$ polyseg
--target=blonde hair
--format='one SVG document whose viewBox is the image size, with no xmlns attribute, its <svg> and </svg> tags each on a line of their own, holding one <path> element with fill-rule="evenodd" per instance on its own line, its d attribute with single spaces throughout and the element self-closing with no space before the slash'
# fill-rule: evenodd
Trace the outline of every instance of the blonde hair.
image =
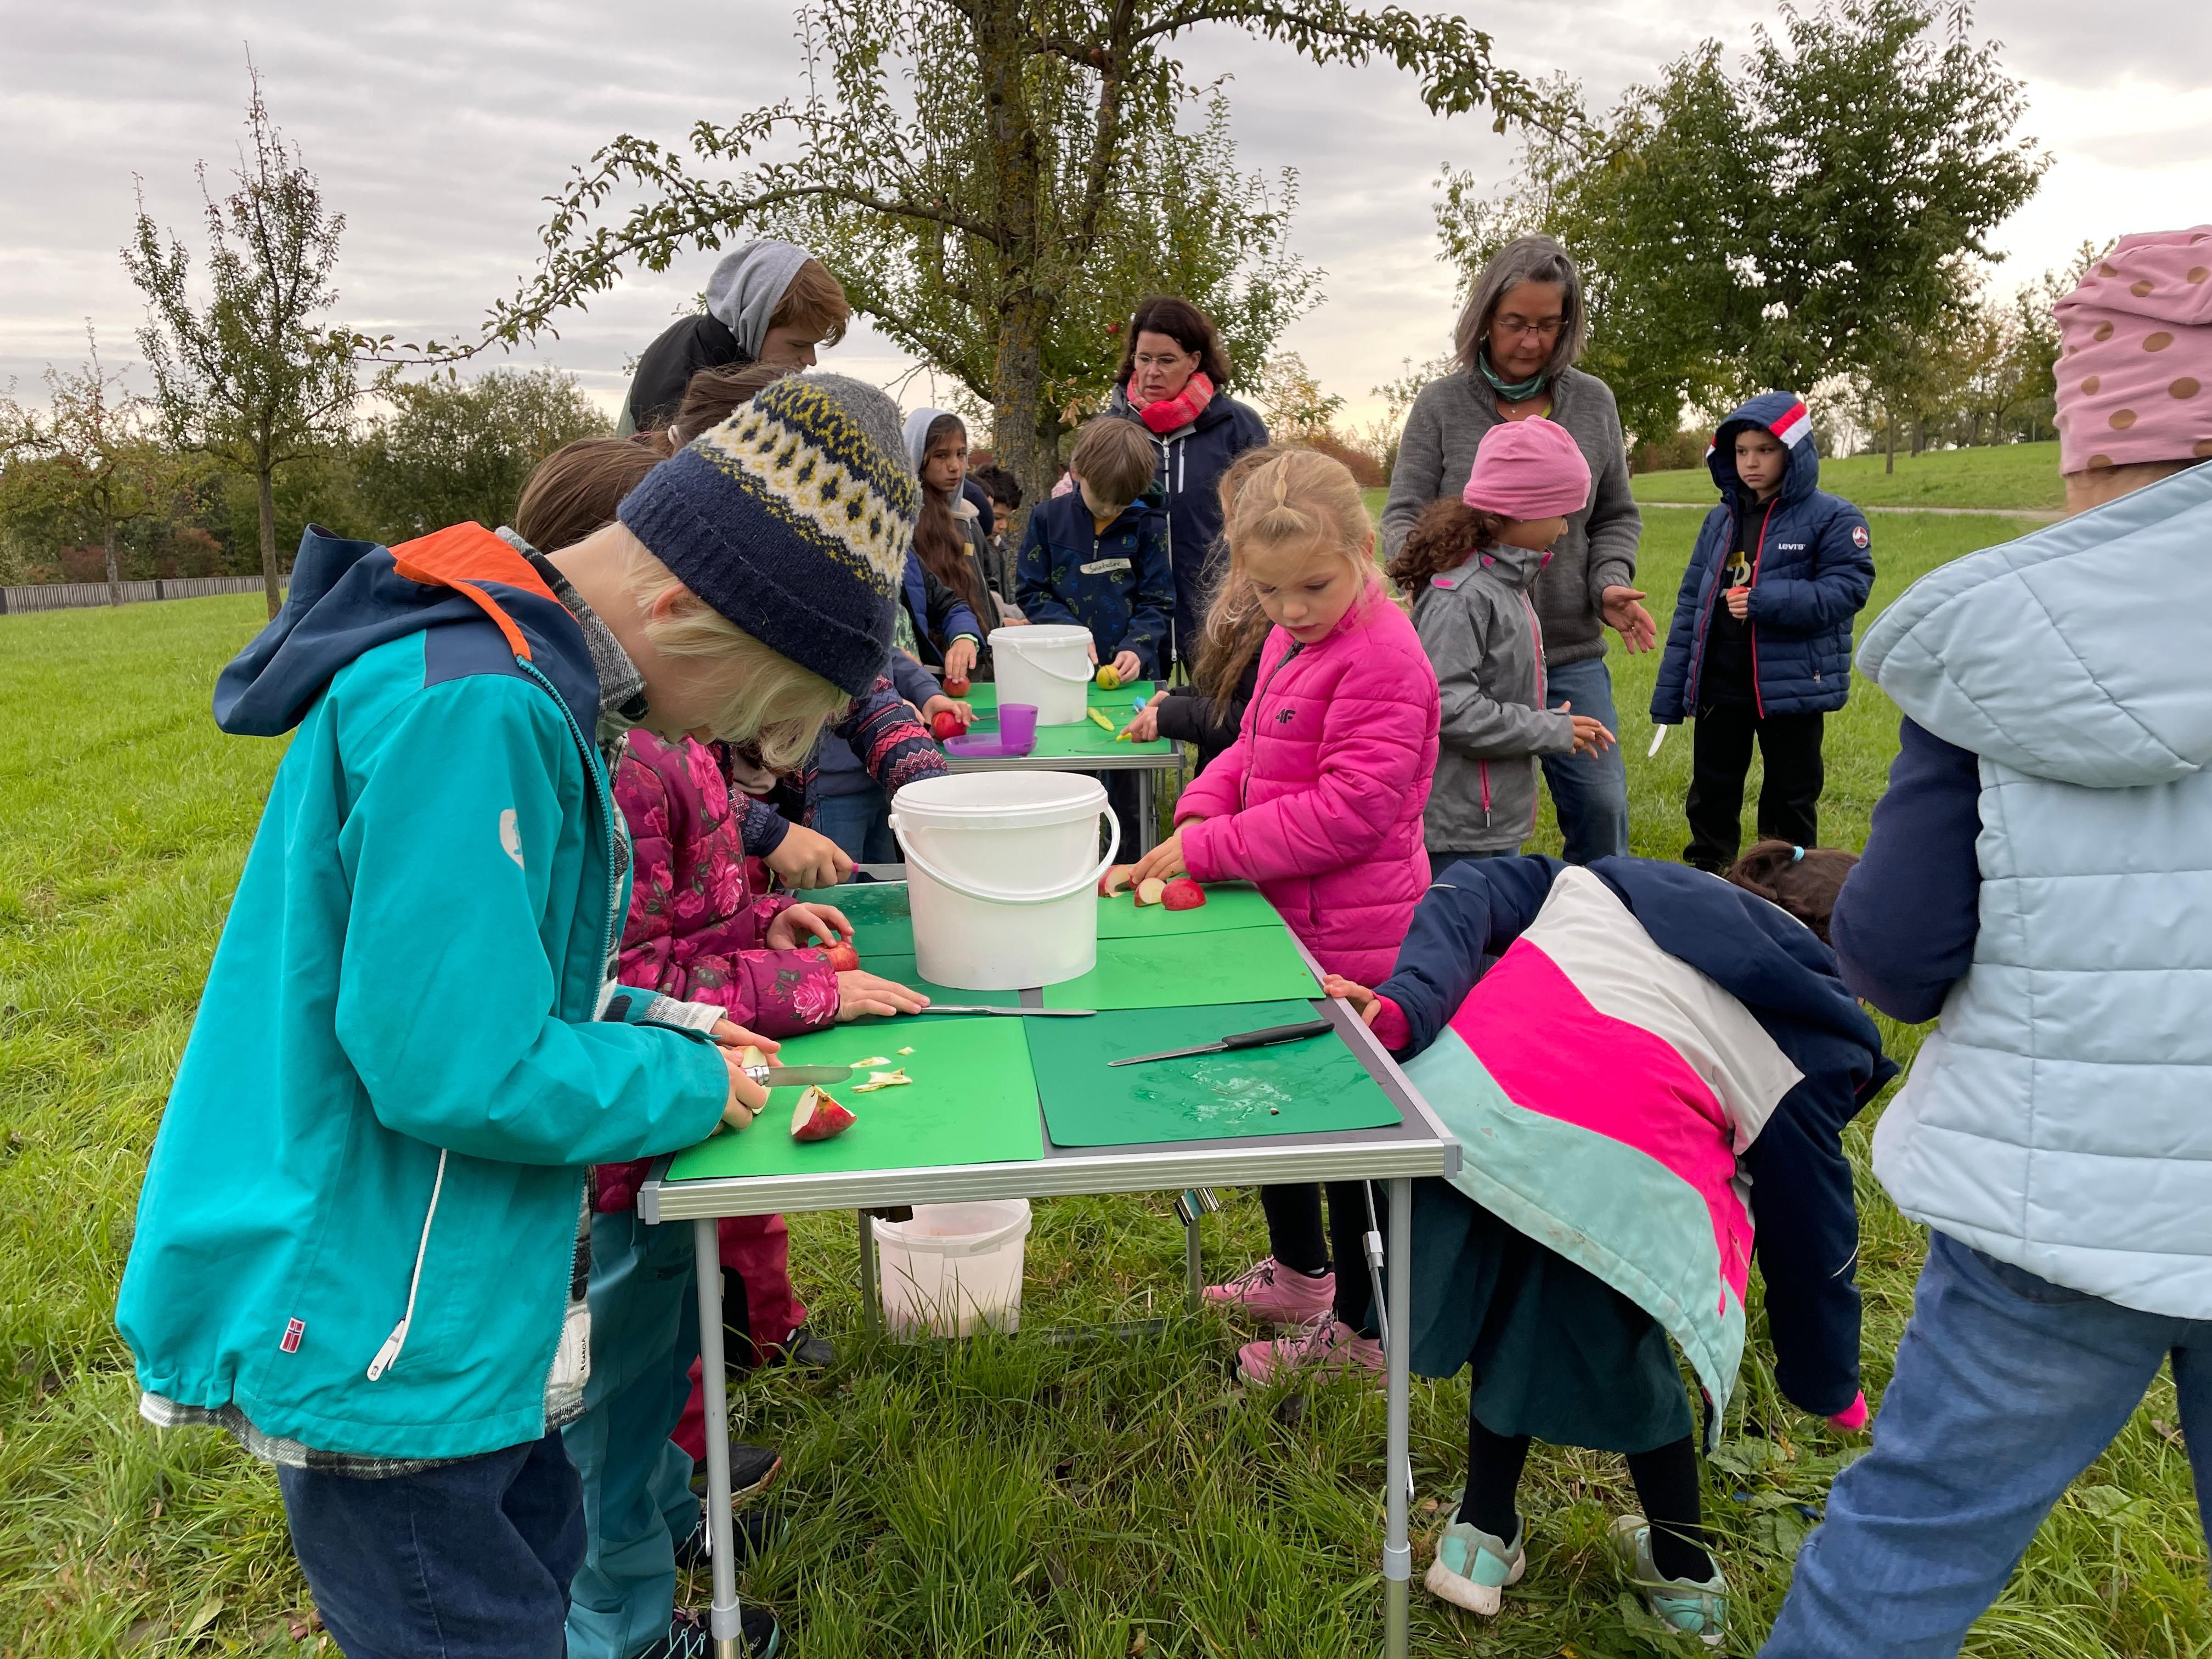
<svg viewBox="0 0 2212 1659">
<path fill-rule="evenodd" d="M 641 629 L 663 657 L 701 664 L 700 675 L 720 698 L 707 724 L 716 739 L 757 747 L 763 767 L 789 772 L 804 762 L 824 724 L 852 700 L 843 690 L 746 633 L 695 595 L 635 538 L 626 533 L 624 590 L 644 614 Z M 679 596 L 665 614 L 655 616 L 653 610 L 672 592 Z"/>
<path fill-rule="evenodd" d="M 1228 568 L 1207 611 L 1202 650 L 1213 661 L 1203 678 L 1223 696 L 1266 635 L 1252 620 L 1261 607 L 1245 567 L 1253 551 L 1299 543 L 1314 543 L 1342 557 L 1362 584 L 1362 600 L 1374 577 L 1373 524 L 1353 474 L 1339 460 L 1310 448 L 1276 448 L 1237 481 L 1232 499 L 1228 478 L 1224 478 L 1224 538 L 1228 551 Z"/>
</svg>

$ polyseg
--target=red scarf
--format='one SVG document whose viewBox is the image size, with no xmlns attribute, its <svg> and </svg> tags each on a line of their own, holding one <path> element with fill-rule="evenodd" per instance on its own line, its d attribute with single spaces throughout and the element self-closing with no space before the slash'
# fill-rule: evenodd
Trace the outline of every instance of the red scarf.
<svg viewBox="0 0 2212 1659">
<path fill-rule="evenodd" d="M 1194 373 L 1179 395 L 1156 402 L 1138 411 L 1142 422 L 1155 434 L 1163 435 L 1193 423 L 1208 405 L 1215 390 L 1208 376 L 1201 370 Z"/>
</svg>

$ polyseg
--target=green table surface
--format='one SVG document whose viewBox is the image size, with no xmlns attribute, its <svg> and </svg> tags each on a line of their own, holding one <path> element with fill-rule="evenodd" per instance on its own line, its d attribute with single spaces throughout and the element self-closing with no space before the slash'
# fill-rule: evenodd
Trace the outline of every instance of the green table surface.
<svg viewBox="0 0 2212 1659">
<path fill-rule="evenodd" d="M 1044 1006 L 1104 1010 L 1180 1008 L 1316 997 L 1321 990 L 1285 928 L 1278 924 L 1225 932 L 1163 933 L 1139 938 L 1100 939 L 1097 964 L 1090 974 L 1042 989 Z"/>
<path fill-rule="evenodd" d="M 1194 909 L 1172 912 L 1160 905 L 1138 906 L 1131 892 L 1098 900 L 1098 938 L 1103 941 L 1112 939 L 1133 939 L 1224 932 L 1256 927 L 1279 928 L 1284 925 L 1273 908 L 1254 887 L 1240 883 L 1223 883 L 1206 886 L 1207 903 Z"/>
<path fill-rule="evenodd" d="M 862 969 L 921 991 L 936 1001 L 961 1005 L 1008 1007 L 1019 1006 L 1020 993 L 1009 990 L 975 990 L 945 987 L 920 976 L 913 953 L 872 955 L 863 952 Z"/>
<path fill-rule="evenodd" d="M 1160 757 L 1163 762 L 1180 763 L 1180 747 L 1169 739 L 1117 741 L 1115 735 L 1087 720 L 1073 724 L 1038 727 L 1032 757 L 1074 760 L 1132 754 Z M 969 736 L 995 735 L 999 728 L 994 718 L 986 719 L 980 716 Z M 1126 716 L 1116 724 L 1115 732 L 1127 723 Z"/>
<path fill-rule="evenodd" d="M 1139 698 L 1148 701 L 1159 687 L 1152 680 L 1136 681 L 1109 692 L 1092 681 L 1086 691 L 1087 704 L 1116 715 L 1122 725 L 1134 712 L 1133 704 Z M 965 699 L 981 718 L 989 718 L 996 712 L 999 698 L 998 686 L 993 682 L 973 683 Z"/>
<path fill-rule="evenodd" d="M 1109 1060 L 1211 1042 L 1231 1034 L 1310 1020 L 1316 1014 L 1310 1001 L 1289 1000 L 1099 1013 L 1094 1019 L 1029 1020 L 1028 1045 L 1052 1142 L 1062 1147 L 1109 1146 L 1276 1134 L 1346 1131 L 1395 1125 L 1401 1115 L 1334 1031 L 1276 1047 L 1110 1068 Z"/>
<path fill-rule="evenodd" d="M 789 1122 L 801 1091 L 775 1088 L 763 1115 L 745 1132 L 719 1133 L 676 1158 L 667 1178 L 751 1177 L 1036 1160 L 1043 1155 L 1036 1083 L 1021 1020 L 987 1017 L 923 1017 L 839 1027 L 787 1041 L 779 1048 L 777 1061 L 790 1065 L 845 1065 L 881 1055 L 890 1063 L 865 1069 L 906 1068 L 914 1084 L 855 1095 L 849 1084 L 829 1089 L 859 1120 L 849 1130 L 830 1140 L 802 1145 L 789 1135 Z"/>
</svg>

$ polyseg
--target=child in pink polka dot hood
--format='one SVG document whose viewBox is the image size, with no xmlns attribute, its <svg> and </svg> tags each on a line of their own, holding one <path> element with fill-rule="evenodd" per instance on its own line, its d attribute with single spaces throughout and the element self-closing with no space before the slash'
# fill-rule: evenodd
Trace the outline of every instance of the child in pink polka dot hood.
<svg viewBox="0 0 2212 1659">
<path fill-rule="evenodd" d="M 2212 457 L 2212 224 L 2188 229 L 2126 236 L 2090 268 L 2077 288 L 2056 305 L 2063 351 L 2057 369 L 2062 471 L 2068 475 L 2118 466 Z"/>
</svg>

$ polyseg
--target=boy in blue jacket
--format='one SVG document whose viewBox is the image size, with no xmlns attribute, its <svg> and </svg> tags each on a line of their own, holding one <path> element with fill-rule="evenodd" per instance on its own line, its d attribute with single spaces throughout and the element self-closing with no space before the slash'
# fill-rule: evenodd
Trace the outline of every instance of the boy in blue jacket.
<svg viewBox="0 0 2212 1659">
<path fill-rule="evenodd" d="M 1654 722 L 1663 726 L 1696 719 L 1693 774 L 1685 807 L 1692 834 L 1685 860 L 1716 873 L 1729 865 L 1739 849 L 1743 788 L 1755 740 L 1765 766 L 1756 821 L 1758 835 L 1805 847 L 1818 845 L 1817 811 L 1824 781 L 1824 714 L 1844 707 L 1848 694 L 1852 619 L 1868 599 L 1874 575 L 1866 520 L 1849 501 L 1818 489 L 1819 465 L 1809 412 L 1796 393 L 1773 391 L 1750 399 L 1721 424 L 1706 460 L 1723 498 L 1705 519 L 1680 589 L 1650 708 Z"/>
<path fill-rule="evenodd" d="M 825 717 L 880 672 L 916 499 L 890 400 L 855 381 L 790 379 L 657 468 L 623 503 L 620 520 L 549 559 L 467 524 L 392 549 L 307 532 L 285 608 L 219 678 L 214 713 L 227 732 L 292 738 L 243 872 L 147 1172 L 117 1313 L 153 1423 L 221 1425 L 276 1470 L 294 1545 L 326 1626 L 349 1656 L 562 1656 L 569 1587 L 586 1541 L 580 1487 L 560 1431 L 582 1413 L 590 1358 L 587 1166 L 676 1151 L 723 1127 L 743 1129 L 766 1100 L 719 1045 L 758 1041 L 712 1008 L 616 986 L 611 974 L 629 900 L 630 857 L 602 752 L 631 726 L 754 739 L 795 760 Z M 742 1632 L 756 1655 L 776 1644 L 773 1616 L 747 1608 Z M 826 489 L 853 512 L 813 511 Z"/>
</svg>

